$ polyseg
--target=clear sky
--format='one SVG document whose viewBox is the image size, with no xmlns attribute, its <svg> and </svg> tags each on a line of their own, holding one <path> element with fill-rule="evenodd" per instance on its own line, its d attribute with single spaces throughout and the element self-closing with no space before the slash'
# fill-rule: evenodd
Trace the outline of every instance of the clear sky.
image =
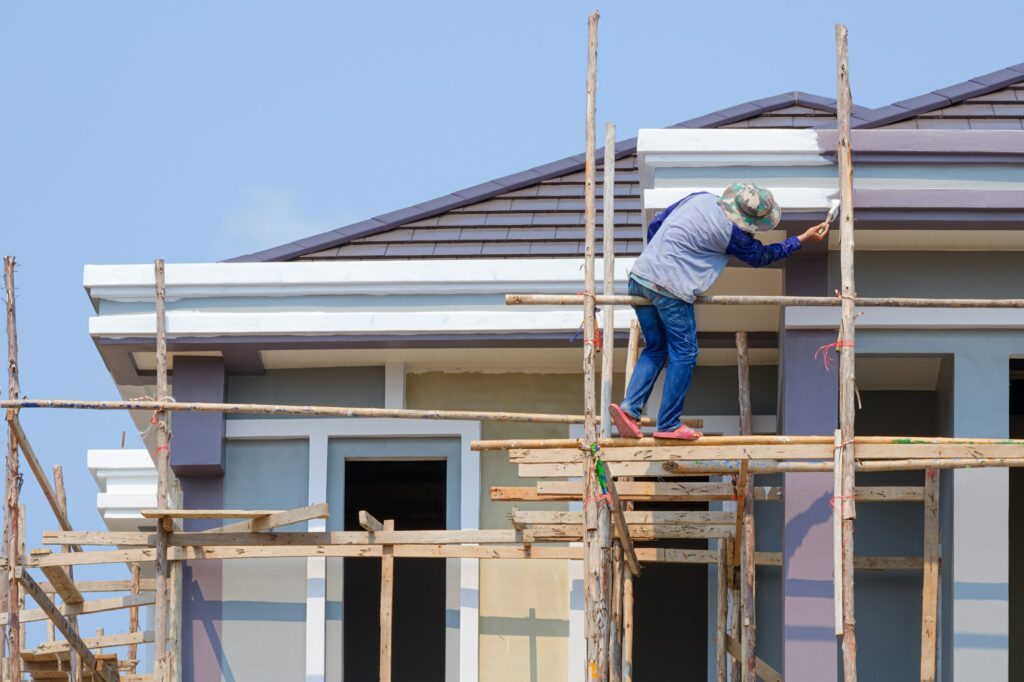
<svg viewBox="0 0 1024 682">
<path fill-rule="evenodd" d="M 313 234 L 582 151 L 587 15 L 596 5 L 572 0 L 515 2 L 277 2 L 191 2 L 7 2 L 0 6 L 0 252 L 17 255 L 23 393 L 31 397 L 116 398 L 114 388 L 86 332 L 91 308 L 80 285 L 85 263 L 199 262 L 220 260 Z M 854 101 L 865 106 L 881 106 L 1024 61 L 1019 42 L 1019 2 L 920 3 L 880 2 L 634 2 L 606 2 L 600 25 L 598 125 L 613 120 L 623 137 L 756 98 L 796 89 L 834 98 L 834 21 L 848 23 Z M 94 485 L 85 466 L 86 448 L 117 447 L 126 429 L 128 447 L 139 445 L 130 420 L 121 414 L 31 413 L 23 417 L 43 462 L 64 464 L 73 518 L 82 529 L 99 529 Z M 40 531 L 55 527 L 32 480 L 25 480 L 30 546 L 38 546 Z M 125 616 L 82 623 L 117 622 L 106 630 L 123 631 Z"/>
</svg>

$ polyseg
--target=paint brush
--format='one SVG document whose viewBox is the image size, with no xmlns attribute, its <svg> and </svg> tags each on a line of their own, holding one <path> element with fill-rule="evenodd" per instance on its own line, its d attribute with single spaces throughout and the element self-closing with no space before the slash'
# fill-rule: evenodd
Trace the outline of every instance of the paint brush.
<svg viewBox="0 0 1024 682">
<path fill-rule="evenodd" d="M 835 221 L 839 214 L 840 206 L 840 200 L 834 198 L 831 202 L 830 208 L 824 222 L 826 224 L 817 231 L 819 235 L 823 234 L 828 226 Z"/>
</svg>

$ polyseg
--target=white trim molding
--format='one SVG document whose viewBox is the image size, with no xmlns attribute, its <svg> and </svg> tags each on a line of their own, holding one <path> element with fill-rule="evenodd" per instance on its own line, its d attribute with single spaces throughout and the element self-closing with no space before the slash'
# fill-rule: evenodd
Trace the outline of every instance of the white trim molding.
<svg viewBox="0 0 1024 682">
<path fill-rule="evenodd" d="M 579 290 L 583 258 L 547 258 L 543 259 L 494 259 L 304 262 L 167 264 L 167 301 L 196 298 L 276 298 L 315 295 L 428 295 L 530 293 L 573 293 Z M 152 302 L 154 298 L 152 265 L 85 265 L 83 284 L 95 306 L 101 300 L 116 302 Z M 619 258 L 615 260 L 616 281 L 625 282 L 635 258 Z M 601 269 L 601 259 L 597 259 L 596 268 Z"/>
<path fill-rule="evenodd" d="M 858 307 L 857 329 L 903 329 L 907 328 L 926 329 L 1024 329 L 1024 309 L 996 308 L 918 308 L 896 307 Z M 790 329 L 838 329 L 842 309 L 838 306 L 802 306 L 798 307 L 787 307 L 784 312 L 785 328 Z"/>
</svg>

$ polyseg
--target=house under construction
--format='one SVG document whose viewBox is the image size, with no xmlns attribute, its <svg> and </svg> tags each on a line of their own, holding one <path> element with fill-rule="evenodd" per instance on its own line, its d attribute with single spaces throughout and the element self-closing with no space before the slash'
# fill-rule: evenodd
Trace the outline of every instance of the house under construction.
<svg viewBox="0 0 1024 682">
<path fill-rule="evenodd" d="M 223 264 L 85 266 L 85 287 L 96 312 L 88 327 L 122 401 L 18 399 L 32 379 L 18 374 L 13 259 L 6 262 L 9 375 L 5 567 L 6 680 L 445 680 L 451 682 L 627 680 L 961 680 L 1010 681 L 1024 674 L 1024 533 L 1017 519 L 1024 495 L 1024 365 L 1024 288 L 1016 253 L 1024 248 L 1024 64 L 877 110 L 851 105 L 844 28 L 837 27 L 837 100 L 789 92 L 617 142 L 610 125 L 602 149 L 596 144 L 596 15 L 590 18 L 586 153 Z M 685 418 L 707 434 L 695 443 L 614 439 L 601 415 L 620 396 L 643 343 L 631 306 L 647 303 L 621 295 L 652 216 L 693 191 L 718 191 L 738 178 L 771 188 L 785 212 L 776 240 L 820 222 L 836 198 L 842 210 L 829 241 L 777 267 L 753 269 L 732 262 L 697 307 L 700 353 Z M 107 530 L 78 528 L 67 514 L 61 475 L 49 476 L 54 454 L 35 451 L 18 415 L 29 409 L 110 410 L 130 412 L 147 448 L 89 452 Z M 55 528 L 38 539 L 19 530 L 19 475 L 45 491 Z M 87 635 L 77 620 L 121 609 L 124 632 Z M 124 580 L 76 581 L 75 566 L 123 565 Z M 48 622 L 47 641 L 28 647 L 25 627 Z"/>
</svg>

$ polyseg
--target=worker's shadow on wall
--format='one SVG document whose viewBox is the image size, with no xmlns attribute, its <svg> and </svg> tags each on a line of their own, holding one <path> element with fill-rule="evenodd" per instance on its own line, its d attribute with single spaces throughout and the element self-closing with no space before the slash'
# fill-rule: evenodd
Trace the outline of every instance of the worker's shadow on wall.
<svg viewBox="0 0 1024 682">
<path fill-rule="evenodd" d="M 569 622 L 565 619 L 537 618 L 536 608 L 530 608 L 528 617 L 522 618 L 487 616 L 479 616 L 479 635 L 495 635 L 503 638 L 508 637 L 527 637 L 529 642 L 530 672 L 529 682 L 538 682 L 538 664 L 537 641 L 539 637 L 554 637 L 569 638 Z"/>
<path fill-rule="evenodd" d="M 189 604 L 189 618 L 185 626 L 188 632 L 194 633 L 193 624 L 197 622 L 202 624 L 209 646 L 218 660 L 223 682 L 236 682 L 227 657 L 220 654 L 223 650 L 219 625 L 222 621 L 222 612 L 223 602 L 206 600 L 203 596 L 201 586 L 190 580 L 191 576 L 190 571 L 186 576 L 190 584 L 187 593 L 190 597 Z M 183 664 L 192 666 L 191 679 L 197 680 L 208 679 L 209 671 L 202 671 L 203 662 L 196 658 L 194 636 L 185 636 L 183 643 Z"/>
</svg>

